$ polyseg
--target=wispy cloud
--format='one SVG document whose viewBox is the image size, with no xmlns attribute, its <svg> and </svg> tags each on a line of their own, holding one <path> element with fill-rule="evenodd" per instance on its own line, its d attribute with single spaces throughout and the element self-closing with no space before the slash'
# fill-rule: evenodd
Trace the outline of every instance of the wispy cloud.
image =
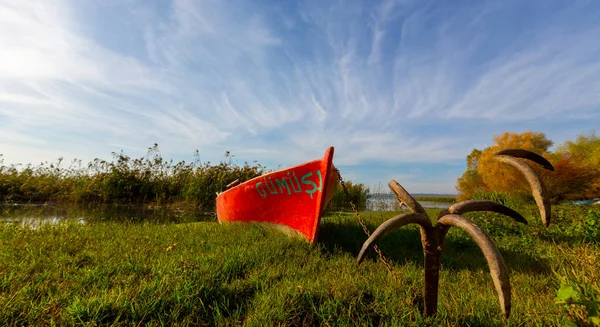
<svg viewBox="0 0 600 327">
<path fill-rule="evenodd" d="M 600 82 L 596 78 L 600 73 L 600 28 L 596 22 L 600 7 L 595 2 L 557 3 L 515 1 L 499 3 L 442 3 L 426 1 L 328 2 L 307 0 L 298 2 L 200 1 L 181 0 L 150 2 L 133 0 L 96 2 L 0 1 L 0 151 L 8 161 L 47 160 L 49 154 L 92 158 L 123 149 L 143 149 L 157 141 L 167 156 L 183 157 L 198 149 L 206 160 L 216 160 L 228 149 L 242 160 L 256 160 L 274 167 L 293 164 L 320 156 L 326 146 L 336 146 L 336 163 L 367 184 L 376 184 L 402 168 L 410 170 L 416 192 L 452 192 L 466 154 L 474 147 L 490 143 L 494 132 L 538 129 L 559 143 L 565 136 L 587 131 L 592 121 L 600 119 Z M 428 171 L 411 169 L 422 164 Z M 366 170 L 378 171 L 381 179 Z"/>
<path fill-rule="evenodd" d="M 454 104 L 449 112 L 450 116 L 473 118 L 487 118 L 505 120 L 533 119 L 549 116 L 557 117 L 563 115 L 575 117 L 596 113 L 600 105 L 600 82 L 596 77 L 600 72 L 600 47 L 589 41 L 600 38 L 600 27 L 574 35 L 556 31 L 533 41 L 532 47 L 506 56 L 490 62 L 485 72 L 481 74 L 462 99 Z"/>
</svg>

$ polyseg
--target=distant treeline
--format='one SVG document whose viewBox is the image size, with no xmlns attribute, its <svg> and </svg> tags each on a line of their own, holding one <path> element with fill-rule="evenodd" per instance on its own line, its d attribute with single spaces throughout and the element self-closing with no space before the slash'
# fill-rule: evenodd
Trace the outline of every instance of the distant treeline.
<svg viewBox="0 0 600 327">
<path fill-rule="evenodd" d="M 418 201 L 438 202 L 443 203 L 452 203 L 456 202 L 457 196 L 455 195 L 420 195 L 416 194 L 412 196 Z"/>
<path fill-rule="evenodd" d="M 263 165 L 256 163 L 250 164 L 246 162 L 242 165 L 235 164 L 229 151 L 225 153 L 225 159 L 217 164 L 201 163 L 199 159 L 191 162 L 166 160 L 162 157 L 157 144 L 154 144 L 143 158 L 132 158 L 122 152 L 112 153 L 113 159 L 109 161 L 96 159 L 84 166 L 79 159 L 67 164 L 61 159 L 54 163 L 43 163 L 37 166 L 5 165 L 0 154 L 0 201 L 16 203 L 64 203 L 97 205 L 102 204 L 153 205 L 179 205 L 192 207 L 202 210 L 214 210 L 216 193 L 225 190 L 226 185 L 237 179 L 245 181 L 269 172 Z M 368 190 L 361 184 L 349 185 L 349 192 L 354 202 L 364 209 Z M 334 197 L 340 204 L 346 199 L 340 186 Z"/>
</svg>

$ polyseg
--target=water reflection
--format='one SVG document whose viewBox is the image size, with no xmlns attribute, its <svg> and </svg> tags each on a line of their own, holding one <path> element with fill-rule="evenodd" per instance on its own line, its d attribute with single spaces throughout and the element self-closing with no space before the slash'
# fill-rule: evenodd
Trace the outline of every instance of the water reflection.
<svg viewBox="0 0 600 327">
<path fill-rule="evenodd" d="M 62 217 L 37 217 L 5 218 L 4 217 L 0 219 L 4 223 L 16 225 L 23 227 L 28 227 L 36 229 L 45 225 L 57 225 L 62 222 L 67 221 Z M 79 224 L 86 224 L 86 219 L 81 218 L 70 220 Z"/>
<path fill-rule="evenodd" d="M 149 208 L 138 206 L 117 206 L 111 205 L 88 207 L 90 206 L 79 206 L 24 204 L 5 204 L 0 206 L 0 222 L 37 228 L 45 224 L 55 225 L 65 221 L 73 222 L 81 224 L 109 221 L 132 222 L 175 223 L 180 223 L 204 221 L 217 221 L 216 216 L 214 212 L 207 212 L 196 210 L 190 210 L 155 208 Z"/>
<path fill-rule="evenodd" d="M 400 205 L 395 198 L 367 198 L 367 211 L 397 211 L 401 210 Z M 419 202 L 423 208 L 437 208 L 444 209 L 449 207 L 452 203 L 443 202 L 425 201 L 419 201 Z M 402 209 L 406 209 L 406 207 L 402 205 Z"/>
</svg>

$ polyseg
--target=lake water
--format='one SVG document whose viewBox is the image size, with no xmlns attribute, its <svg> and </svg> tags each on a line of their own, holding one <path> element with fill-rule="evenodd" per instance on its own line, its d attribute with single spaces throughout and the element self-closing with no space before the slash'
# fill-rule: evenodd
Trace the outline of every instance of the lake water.
<svg viewBox="0 0 600 327">
<path fill-rule="evenodd" d="M 82 224 L 106 221 L 139 222 L 144 221 L 160 223 L 179 223 L 205 221 L 217 221 L 216 216 L 214 212 L 205 212 L 194 210 L 180 210 L 150 209 L 138 206 L 98 206 L 94 207 L 72 206 L 40 205 L 32 204 L 13 204 L 9 205 L 0 205 L 0 222 L 35 227 L 45 224 L 57 224 L 64 221 L 69 221 Z"/>
<path fill-rule="evenodd" d="M 150 209 L 138 206 L 100 206 L 92 207 L 25 204 L 13 204 L 9 205 L 0 205 L 0 222 L 25 226 L 36 228 L 45 224 L 50 224 L 54 225 L 64 221 L 69 221 L 82 224 L 106 221 L 136 222 L 173 223 L 180 223 L 210 221 L 217 221 L 215 212 L 204 212 L 196 210 L 182 210 Z M 399 205 L 396 199 L 392 197 L 367 198 L 367 211 L 400 211 Z M 419 203 L 425 208 L 446 208 L 451 204 L 439 202 L 421 201 Z"/>
<path fill-rule="evenodd" d="M 394 198 L 367 198 L 367 210 L 372 211 L 396 211 L 400 210 L 398 201 Z M 443 202 L 425 201 L 418 201 L 424 208 L 437 208 L 444 209 L 449 207 L 452 203 Z M 404 205 L 402 209 L 407 209 Z"/>
</svg>

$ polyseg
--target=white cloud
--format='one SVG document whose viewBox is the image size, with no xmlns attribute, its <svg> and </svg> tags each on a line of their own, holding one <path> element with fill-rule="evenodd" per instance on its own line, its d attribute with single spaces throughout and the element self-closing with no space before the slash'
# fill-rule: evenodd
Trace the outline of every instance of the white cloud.
<svg viewBox="0 0 600 327">
<path fill-rule="evenodd" d="M 563 31 L 532 16 L 522 22 L 524 32 L 498 22 L 509 13 L 519 20 L 517 4 L 480 4 L 464 7 L 431 2 L 386 0 L 378 3 L 304 1 L 292 4 L 277 3 L 267 7 L 244 1 L 235 2 L 178 0 L 151 4 L 136 1 L 87 3 L 58 1 L 5 1 L 0 4 L 0 118 L 0 153 L 12 146 L 11 155 L 19 156 L 14 144 L 27 144 L 25 158 L 36 158 L 50 153 L 35 153 L 35 141 L 50 145 L 55 157 L 82 150 L 91 156 L 102 156 L 122 148 L 138 152 L 158 141 L 165 155 L 189 154 L 198 147 L 206 160 L 220 159 L 224 150 L 230 150 L 242 160 L 288 165 L 319 157 L 327 146 L 336 146 L 336 159 L 340 164 L 461 162 L 472 146 L 490 141 L 493 135 L 481 124 L 497 121 L 499 130 L 511 129 L 516 122 L 533 123 L 542 118 L 555 122 L 578 117 L 598 118 L 600 62 L 599 31 L 564 19 L 570 29 Z M 119 26 L 110 34 L 104 34 L 98 18 Z M 573 12 L 586 12 L 574 3 Z"/>
<path fill-rule="evenodd" d="M 467 91 L 462 99 L 454 104 L 449 112 L 451 116 L 458 117 L 509 120 L 531 119 L 564 114 L 570 114 L 574 116 L 585 115 L 595 108 L 600 107 L 600 81 L 596 78 L 600 73 L 600 62 L 597 58 L 600 54 L 600 46 L 589 41 L 600 38 L 600 28 L 583 32 L 579 35 L 567 35 L 557 32 L 535 41 L 527 49 L 498 59 L 491 63 L 473 86 Z"/>
</svg>

